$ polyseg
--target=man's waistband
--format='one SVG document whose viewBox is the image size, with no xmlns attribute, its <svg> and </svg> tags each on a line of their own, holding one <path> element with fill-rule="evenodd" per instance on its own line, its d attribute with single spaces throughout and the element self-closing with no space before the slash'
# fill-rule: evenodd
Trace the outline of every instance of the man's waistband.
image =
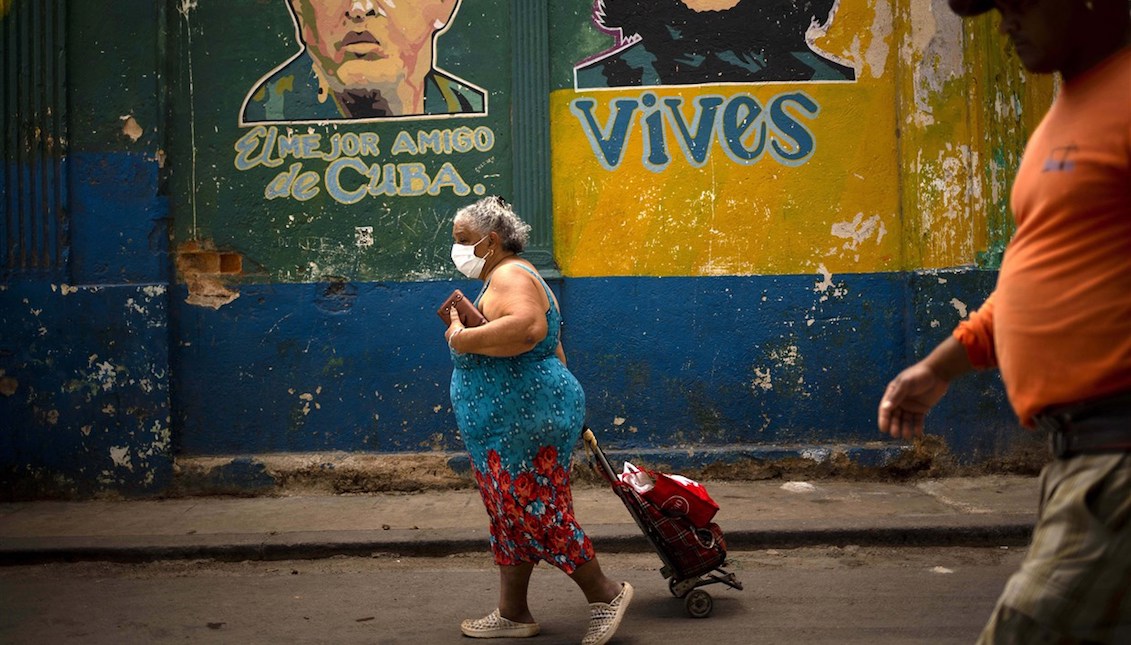
<svg viewBox="0 0 1131 645">
<path fill-rule="evenodd" d="M 1131 391 L 1075 404 L 1051 407 L 1034 417 L 1036 427 L 1049 433 L 1050 450 L 1055 458 L 1065 458 L 1078 454 L 1114 453 L 1131 451 Z"/>
</svg>

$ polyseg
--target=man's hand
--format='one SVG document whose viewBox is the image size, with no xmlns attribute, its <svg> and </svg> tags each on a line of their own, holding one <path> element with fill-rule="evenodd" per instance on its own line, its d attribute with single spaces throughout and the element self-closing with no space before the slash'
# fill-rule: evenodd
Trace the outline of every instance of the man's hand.
<svg viewBox="0 0 1131 645">
<path fill-rule="evenodd" d="M 942 378 L 928 366 L 926 361 L 921 361 L 904 370 L 889 383 L 885 391 L 878 410 L 878 425 L 881 432 L 889 434 L 894 438 L 901 438 L 907 440 L 923 435 L 925 414 L 942 398 L 948 388 L 950 382 Z"/>
<path fill-rule="evenodd" d="M 894 438 L 911 439 L 923 434 L 925 414 L 945 395 L 951 380 L 973 369 L 965 347 L 952 336 L 948 336 L 924 359 L 904 370 L 888 384 L 880 404 L 878 414 L 878 425 L 881 432 L 889 434 Z"/>
</svg>

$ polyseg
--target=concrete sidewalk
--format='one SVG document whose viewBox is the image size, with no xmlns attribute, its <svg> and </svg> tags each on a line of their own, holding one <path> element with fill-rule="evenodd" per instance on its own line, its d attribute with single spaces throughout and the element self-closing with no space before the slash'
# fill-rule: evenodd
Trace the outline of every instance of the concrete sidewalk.
<svg viewBox="0 0 1131 645">
<path fill-rule="evenodd" d="M 437 555 L 488 549 L 487 518 L 476 489 L 404 493 L 228 498 L 207 497 L 138 501 L 37 502 L 0 504 L 0 564 L 80 560 L 138 561 L 183 558 L 238 560 L 305 558 L 393 553 L 404 556 Z M 703 482 L 721 508 L 715 519 L 726 535 L 730 550 L 848 544 L 1010 546 L 1027 545 L 1037 506 L 1038 482 L 1032 477 L 990 476 L 889 483 L 836 481 L 786 482 L 779 480 L 745 482 Z M 652 550 L 618 497 L 608 488 L 593 484 L 574 487 L 576 515 L 600 552 Z"/>
</svg>

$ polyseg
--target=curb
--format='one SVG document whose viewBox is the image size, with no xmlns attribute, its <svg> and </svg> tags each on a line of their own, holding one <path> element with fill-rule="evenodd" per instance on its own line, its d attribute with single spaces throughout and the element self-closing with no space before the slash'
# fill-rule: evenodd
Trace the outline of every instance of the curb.
<svg viewBox="0 0 1131 645">
<path fill-rule="evenodd" d="M 138 563 L 166 560 L 205 559 L 224 561 L 255 561 L 328 558 L 338 556 L 363 557 L 440 557 L 461 553 L 489 551 L 486 530 L 451 529 L 401 530 L 380 531 L 318 531 L 277 534 L 218 534 L 177 536 L 58 537 L 52 538 L 0 538 L 0 566 L 9 566 L 87 561 Z M 975 547 L 1028 546 L 1034 523 L 1031 513 L 988 516 L 952 516 L 921 518 L 914 522 L 897 519 L 851 523 L 809 523 L 799 527 L 796 522 L 737 522 L 724 529 L 729 551 L 828 546 Z M 634 525 L 595 525 L 586 529 L 599 553 L 638 553 L 655 551 L 652 545 Z"/>
</svg>

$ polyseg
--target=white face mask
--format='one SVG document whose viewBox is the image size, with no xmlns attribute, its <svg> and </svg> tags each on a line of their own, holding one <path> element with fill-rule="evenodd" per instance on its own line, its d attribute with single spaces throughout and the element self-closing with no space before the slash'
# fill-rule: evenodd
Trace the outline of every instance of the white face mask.
<svg viewBox="0 0 1131 645">
<path fill-rule="evenodd" d="M 455 244 L 452 245 L 451 256 L 453 262 L 458 270 L 467 277 L 473 279 L 478 279 L 482 272 L 486 262 L 486 257 L 479 257 L 475 255 L 475 247 L 489 236 L 485 236 L 473 245 Z"/>
</svg>

